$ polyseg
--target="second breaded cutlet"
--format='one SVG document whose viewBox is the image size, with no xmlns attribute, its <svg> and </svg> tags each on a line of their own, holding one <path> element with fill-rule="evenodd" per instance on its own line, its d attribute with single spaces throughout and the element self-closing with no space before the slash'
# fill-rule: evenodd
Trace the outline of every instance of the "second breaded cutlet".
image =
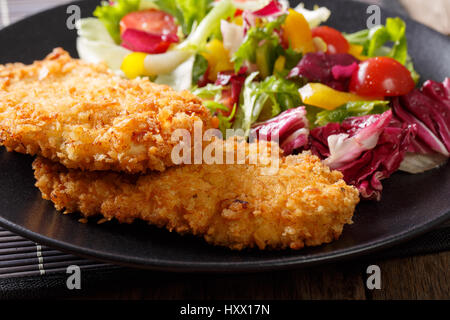
<svg viewBox="0 0 450 320">
<path fill-rule="evenodd" d="M 170 140 L 174 130 L 183 129 L 193 132 L 194 123 L 198 121 L 202 123 L 203 131 L 217 127 L 217 120 L 211 116 L 209 110 L 203 106 L 201 100 L 188 92 L 178 93 L 167 86 L 157 85 L 146 79 L 126 80 L 107 70 L 106 65 L 94 65 L 70 57 L 68 53 L 61 48 L 57 48 L 43 60 L 27 65 L 17 63 L 0 66 L 0 144 L 9 150 L 33 155 L 37 154 L 63 164 L 69 168 L 78 168 L 84 170 L 103 170 L 124 171 L 130 173 L 144 173 L 150 170 L 164 171 L 168 167 L 172 166 L 171 153 L 173 146 L 177 143 Z"/>
<path fill-rule="evenodd" d="M 247 143 L 230 140 L 226 142 L 226 150 L 245 150 L 245 164 L 235 164 L 189 165 L 171 168 L 164 172 L 138 176 L 107 172 L 86 172 L 68 169 L 61 165 L 39 157 L 33 164 L 37 181 L 36 185 L 41 191 L 44 199 L 51 200 L 57 209 L 68 213 L 79 212 L 86 218 L 102 215 L 105 221 L 115 219 L 122 223 L 131 223 L 137 219 L 183 234 L 203 236 L 208 243 L 240 250 L 246 248 L 299 249 L 305 246 L 315 246 L 333 241 L 341 235 L 344 225 L 352 222 L 352 217 L 360 196 L 357 189 L 344 183 L 341 172 L 332 171 L 315 156 L 305 153 L 280 159 L 278 170 L 272 174 L 265 171 L 271 162 L 271 158 L 263 152 L 254 153 Z M 271 145 L 272 149 L 281 156 L 281 151 L 277 146 Z M 250 164 L 252 157 L 259 159 L 257 164 Z"/>
</svg>

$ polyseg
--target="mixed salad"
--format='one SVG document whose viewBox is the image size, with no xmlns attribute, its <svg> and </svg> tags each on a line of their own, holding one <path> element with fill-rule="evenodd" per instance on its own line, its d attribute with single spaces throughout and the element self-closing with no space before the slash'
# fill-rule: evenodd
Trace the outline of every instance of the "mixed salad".
<svg viewBox="0 0 450 320">
<path fill-rule="evenodd" d="M 349 184 L 355 185 L 365 199 L 381 199 L 382 181 L 398 170 L 416 174 L 444 165 L 450 155 L 450 78 L 441 83 L 429 80 L 419 88 L 419 76 L 408 53 L 405 22 L 399 18 L 388 18 L 384 25 L 350 34 L 346 34 L 325 25 L 331 13 L 326 7 L 317 7 L 309 11 L 302 4 L 292 9 L 287 0 L 117 0 L 103 3 L 94 10 L 94 17 L 79 20 L 77 47 L 81 58 L 94 63 L 104 61 L 113 70 L 129 78 L 148 77 L 157 83 L 167 84 L 178 90 L 189 90 L 203 99 L 205 104 L 220 120 L 220 129 L 225 133 L 227 129 L 240 130 L 244 136 L 269 140 L 276 135 L 286 155 L 308 150 L 322 159 L 330 168 L 340 170 Z"/>
</svg>

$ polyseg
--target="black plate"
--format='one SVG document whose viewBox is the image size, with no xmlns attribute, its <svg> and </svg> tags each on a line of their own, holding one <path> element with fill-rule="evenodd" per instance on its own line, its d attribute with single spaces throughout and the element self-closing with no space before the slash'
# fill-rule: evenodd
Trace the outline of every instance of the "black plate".
<svg viewBox="0 0 450 320">
<path fill-rule="evenodd" d="M 31 166 L 32 158 L 23 155 L 7 153 L 2 149 L 0 153 L 0 224 L 17 233 L 38 242 L 83 256 L 125 265 L 170 271 L 198 271 L 221 272 L 258 271 L 303 266 L 339 260 L 371 252 L 404 241 L 427 231 L 450 217 L 450 165 L 421 175 L 411 175 L 398 173 L 384 183 L 383 199 L 380 203 L 364 202 L 359 205 L 352 225 L 346 227 L 340 240 L 328 245 L 298 251 L 262 252 L 254 250 L 238 252 L 205 244 L 203 240 L 188 236 L 184 237 L 140 223 L 121 225 L 114 223 L 99 225 L 93 223 L 79 224 L 77 215 L 64 216 L 54 210 L 51 203 L 43 200 L 35 187 Z M 55 47 L 61 46 L 76 56 L 75 43 L 76 33 L 66 28 L 66 6 L 62 6 L 29 18 L 6 28 L 0 32 L 0 63 L 21 61 L 29 63 L 36 59 L 41 59 Z M 410 52 L 423 79 L 433 79 L 441 81 L 450 74 L 450 44 L 447 38 L 403 16 L 407 22 Z M 305 1 L 310 9 L 313 4 L 325 5 L 332 10 L 332 17 L 328 24 L 346 32 L 356 31 L 365 28 L 367 6 L 360 3 L 330 0 Z M 97 1 L 79 2 L 83 16 L 90 16 Z M 383 17 L 392 15 L 383 10 Z"/>
</svg>

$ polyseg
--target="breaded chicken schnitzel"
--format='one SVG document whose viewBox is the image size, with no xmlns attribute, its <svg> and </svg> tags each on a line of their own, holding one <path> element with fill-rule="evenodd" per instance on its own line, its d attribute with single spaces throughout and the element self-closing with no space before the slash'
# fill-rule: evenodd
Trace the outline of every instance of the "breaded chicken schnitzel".
<svg viewBox="0 0 450 320">
<path fill-rule="evenodd" d="M 174 130 L 179 129 L 193 130 L 194 122 L 199 121 L 203 122 L 203 131 L 218 126 L 217 119 L 212 117 L 208 109 L 202 105 L 201 100 L 188 92 L 178 93 L 167 86 L 157 85 L 145 79 L 127 80 L 111 73 L 105 65 L 94 65 L 72 58 L 63 49 L 57 48 L 42 61 L 37 61 L 31 65 L 11 64 L 0 66 L 0 144 L 9 150 L 33 155 L 37 154 L 63 164 L 69 168 L 77 168 L 85 170 L 103 170 L 124 171 L 130 173 L 141 173 L 151 170 L 163 171 L 168 167 L 172 166 L 171 151 L 176 142 L 171 142 L 171 136 Z"/>
<path fill-rule="evenodd" d="M 234 139 L 226 142 L 226 150 L 236 150 L 245 148 L 245 164 L 235 164 L 189 165 L 171 168 L 164 172 L 140 176 L 106 172 L 85 172 L 66 168 L 61 165 L 40 157 L 33 164 L 37 181 L 36 185 L 41 191 L 44 199 L 51 200 L 57 209 L 70 213 L 80 211 L 84 217 L 103 215 L 106 220 L 116 219 L 122 223 L 131 223 L 137 219 L 184 234 L 203 236 L 207 242 L 237 250 L 253 247 L 279 249 L 286 248 L 299 249 L 305 246 L 316 246 L 339 238 L 345 224 L 351 223 L 355 207 L 359 201 L 359 193 L 355 188 L 346 184 L 338 171 L 330 171 L 317 157 L 307 153 L 280 159 L 278 172 L 268 176 L 262 171 L 270 165 L 270 156 L 250 149 L 248 144 Z M 257 156 L 259 164 L 251 164 L 250 158 Z M 273 150 L 282 155 L 277 145 Z"/>
</svg>

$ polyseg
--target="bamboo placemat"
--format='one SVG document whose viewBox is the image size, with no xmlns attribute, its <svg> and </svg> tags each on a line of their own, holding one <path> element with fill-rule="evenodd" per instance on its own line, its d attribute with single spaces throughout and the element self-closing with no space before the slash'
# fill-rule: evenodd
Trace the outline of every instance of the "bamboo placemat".
<svg viewBox="0 0 450 320">
<path fill-rule="evenodd" d="M 66 273 L 68 267 L 75 264 L 84 270 L 108 267 L 109 265 L 81 258 L 74 255 L 64 253 L 36 243 L 26 239 L 0 227 L 0 279 L 16 277 L 25 277 L 42 276 L 46 275 Z"/>
</svg>

